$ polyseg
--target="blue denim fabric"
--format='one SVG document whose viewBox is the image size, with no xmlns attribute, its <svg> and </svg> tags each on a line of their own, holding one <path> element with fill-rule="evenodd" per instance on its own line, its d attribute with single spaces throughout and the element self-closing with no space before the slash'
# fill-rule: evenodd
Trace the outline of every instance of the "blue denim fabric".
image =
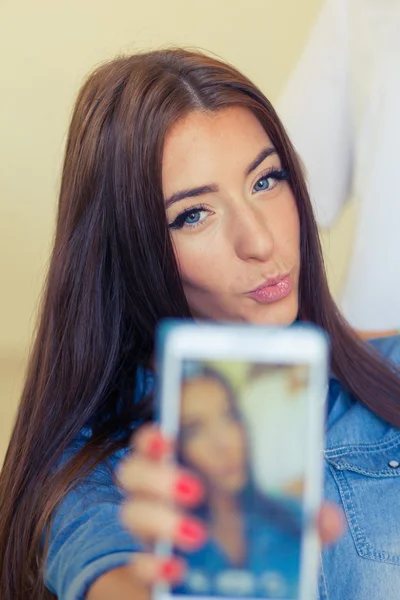
<svg viewBox="0 0 400 600">
<path fill-rule="evenodd" d="M 384 422 L 355 400 L 333 379 L 330 384 L 325 460 L 325 498 L 344 507 L 348 529 L 339 542 L 323 551 L 318 600 L 400 600 L 400 524 L 399 511 L 400 489 L 400 465 L 397 469 L 395 460 L 400 464 L 400 431 Z M 101 465 L 77 488 L 69 493 L 57 510 L 52 523 L 49 549 L 44 576 L 46 585 L 62 600 L 82 600 L 90 584 L 108 570 L 127 564 L 141 547 L 121 526 L 118 519 L 118 512 L 123 499 L 113 480 L 113 472 L 119 460 L 126 454 L 126 450 L 118 452 L 106 465 Z M 375 340 L 374 345 L 383 356 L 400 366 L 400 337 Z M 74 451 L 85 442 L 87 432 L 82 432 L 75 445 Z"/>
<path fill-rule="evenodd" d="M 244 535 L 247 545 L 246 558 L 240 567 L 235 566 L 217 543 L 210 540 L 201 549 L 186 556 L 188 563 L 188 569 L 185 582 L 174 590 L 177 593 L 187 595 L 199 595 L 199 589 L 190 584 L 194 576 L 201 577 L 205 584 L 202 591 L 203 595 L 232 597 L 243 595 L 243 597 L 262 598 L 269 597 L 295 600 L 298 596 L 300 557 L 300 507 L 294 503 L 289 510 L 298 519 L 299 531 L 291 534 L 273 523 L 264 515 L 244 513 Z"/>
<path fill-rule="evenodd" d="M 334 383 L 335 396 L 330 398 L 331 409 L 328 418 L 325 457 L 325 498 L 344 507 L 347 524 L 346 532 L 339 542 L 323 552 L 320 588 L 320 600 L 396 600 L 400 598 L 400 523 L 399 512 L 400 488 L 400 431 L 384 422 L 360 403 L 355 401 L 341 388 L 340 384 Z M 372 343 L 381 354 L 397 365 L 400 365 L 400 338 L 396 337 L 376 340 Z"/>
</svg>

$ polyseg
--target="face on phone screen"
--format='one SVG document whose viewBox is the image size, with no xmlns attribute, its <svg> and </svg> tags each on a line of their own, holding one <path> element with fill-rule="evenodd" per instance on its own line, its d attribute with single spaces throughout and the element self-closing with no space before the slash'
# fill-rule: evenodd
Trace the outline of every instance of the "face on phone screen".
<svg viewBox="0 0 400 600">
<path fill-rule="evenodd" d="M 303 518 L 303 488 L 305 464 L 308 371 L 306 366 L 224 362 L 184 361 L 182 370 L 180 408 L 180 423 L 177 445 L 178 461 L 197 475 L 205 488 L 203 503 L 189 512 L 207 524 L 209 535 L 203 547 L 184 556 L 188 566 L 184 582 L 170 592 L 177 594 L 284 599 L 298 598 Z"/>
</svg>

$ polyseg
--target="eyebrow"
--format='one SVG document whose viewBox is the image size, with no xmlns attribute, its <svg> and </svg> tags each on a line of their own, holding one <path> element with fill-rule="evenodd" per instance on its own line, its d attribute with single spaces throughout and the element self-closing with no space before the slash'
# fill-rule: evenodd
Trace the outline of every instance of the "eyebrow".
<svg viewBox="0 0 400 600">
<path fill-rule="evenodd" d="M 206 194 L 213 193 L 218 191 L 218 186 L 214 184 L 207 185 L 184 190 L 178 192 L 169 197 L 165 202 L 166 210 L 173 204 L 186 198 L 192 198 L 201 196 Z M 274 147 L 266 147 L 261 151 L 248 167 L 246 171 L 246 176 L 253 172 L 265 159 L 272 155 L 278 153 Z"/>
<path fill-rule="evenodd" d="M 246 172 L 247 177 L 250 173 L 251 173 L 267 158 L 272 155 L 277 153 L 276 149 L 273 147 L 267 147 L 262 150 L 261 151 L 255 159 L 249 166 Z"/>
<path fill-rule="evenodd" d="M 186 198 L 191 198 L 200 196 L 218 191 L 218 186 L 214 184 L 210 185 L 207 185 L 185 190 L 176 193 L 171 196 L 165 203 L 165 207 L 168 208 L 174 203 Z"/>
</svg>

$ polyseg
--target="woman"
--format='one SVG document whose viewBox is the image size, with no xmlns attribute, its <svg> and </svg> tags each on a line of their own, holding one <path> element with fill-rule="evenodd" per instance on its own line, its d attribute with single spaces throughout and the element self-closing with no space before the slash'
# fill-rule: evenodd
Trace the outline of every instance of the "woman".
<svg viewBox="0 0 400 600">
<path fill-rule="evenodd" d="M 151 379 L 146 374 L 152 363 L 154 332 L 158 320 L 166 316 L 290 325 L 296 318 L 318 324 L 332 336 L 332 378 L 326 454 L 327 466 L 326 498 L 345 503 L 350 527 L 346 535 L 322 556 L 321 596 L 359 600 L 372 596 L 396 599 L 399 585 L 397 513 L 393 514 L 399 490 L 396 447 L 400 423 L 398 361 L 398 339 L 380 341 L 380 355 L 355 336 L 337 310 L 327 286 L 316 225 L 297 156 L 273 108 L 258 89 L 232 67 L 201 55 L 176 49 L 122 58 L 100 67 L 82 87 L 72 118 L 62 177 L 55 241 L 38 329 L 20 407 L 0 481 L 1 600 L 59 599 L 148 598 L 150 582 L 159 577 L 174 578 L 173 566 L 160 564 L 148 550 L 152 540 L 169 535 L 179 547 L 200 546 L 206 535 L 202 524 L 185 518 L 171 500 L 194 501 L 196 485 L 188 474 L 166 468 L 158 459 L 168 445 L 144 422 L 152 420 Z M 139 423 L 143 427 L 134 438 L 134 454 L 121 475 L 128 501 L 123 516 L 132 536 L 118 522 L 123 497 L 113 478 L 118 463 L 129 451 L 129 439 Z M 336 530 L 333 513 L 327 526 Z"/>
<path fill-rule="evenodd" d="M 182 389 L 180 434 L 178 440 L 178 450 L 181 462 L 199 477 L 205 491 L 203 502 L 195 509 L 195 515 L 209 524 L 209 536 L 204 546 L 186 556 L 188 567 L 184 583 L 176 590 L 181 593 L 195 593 L 271 597 L 298 598 L 298 582 L 301 528 L 299 503 L 283 496 L 275 501 L 259 491 L 253 478 L 243 417 L 239 411 L 237 399 L 229 382 L 217 371 L 208 368 L 198 369 L 185 379 Z M 245 589 L 238 589 L 238 581 L 233 571 L 235 567 L 240 569 L 239 582 Z M 243 571 L 249 575 L 243 581 Z M 230 571 L 230 576 L 226 578 L 226 571 Z"/>
</svg>

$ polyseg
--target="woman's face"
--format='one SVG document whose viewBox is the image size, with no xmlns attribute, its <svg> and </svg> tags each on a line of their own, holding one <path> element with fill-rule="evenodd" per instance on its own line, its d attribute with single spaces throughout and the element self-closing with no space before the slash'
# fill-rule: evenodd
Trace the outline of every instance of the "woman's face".
<svg viewBox="0 0 400 600">
<path fill-rule="evenodd" d="M 261 124 L 249 110 L 241 107 L 232 107 L 213 113 L 193 112 L 173 126 L 166 137 L 163 156 L 163 191 L 166 203 L 167 218 L 186 297 L 195 318 L 225 321 L 238 321 L 261 324 L 289 324 L 295 320 L 298 310 L 298 287 L 300 264 L 300 248 L 299 221 L 293 193 L 282 169 L 280 160 Z"/>
<path fill-rule="evenodd" d="M 185 462 L 200 473 L 207 482 L 211 489 L 231 494 L 236 493 L 243 489 L 247 479 L 245 439 L 242 425 L 233 412 L 224 386 L 216 379 L 204 377 L 189 379 L 183 386 L 181 412 L 182 452 Z"/>
</svg>

